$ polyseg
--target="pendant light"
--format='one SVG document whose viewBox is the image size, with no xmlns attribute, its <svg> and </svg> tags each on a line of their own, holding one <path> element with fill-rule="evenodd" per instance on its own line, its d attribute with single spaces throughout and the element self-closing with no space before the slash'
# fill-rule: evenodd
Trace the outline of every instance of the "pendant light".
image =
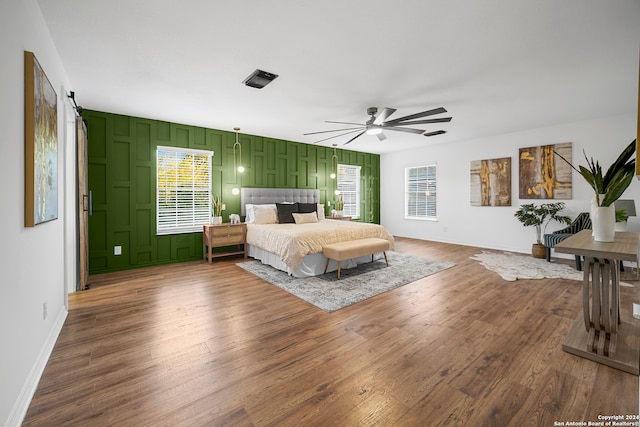
<svg viewBox="0 0 640 427">
<path fill-rule="evenodd" d="M 332 167 L 330 177 L 332 179 L 336 179 L 337 173 L 337 165 L 338 157 L 336 153 L 336 150 L 337 144 L 333 144 L 334 149 L 333 147 L 332 163 Z"/>
<path fill-rule="evenodd" d="M 242 164 L 242 148 L 239 142 L 239 135 L 238 133 L 240 129 L 239 127 L 234 127 L 235 134 L 235 142 L 233 146 L 234 168 L 234 181 L 237 185 L 237 173 L 244 173 L 244 168 Z M 238 195 L 240 191 L 238 187 L 234 187 L 232 190 L 232 195 Z"/>
<path fill-rule="evenodd" d="M 242 148 L 239 142 L 239 135 L 238 133 L 240 129 L 239 127 L 235 127 L 234 129 L 236 133 L 236 137 L 235 142 L 233 146 L 234 158 L 234 170 L 240 173 L 244 173 L 244 168 L 242 164 Z M 238 154 L 238 157 L 236 157 L 236 150 Z"/>
</svg>

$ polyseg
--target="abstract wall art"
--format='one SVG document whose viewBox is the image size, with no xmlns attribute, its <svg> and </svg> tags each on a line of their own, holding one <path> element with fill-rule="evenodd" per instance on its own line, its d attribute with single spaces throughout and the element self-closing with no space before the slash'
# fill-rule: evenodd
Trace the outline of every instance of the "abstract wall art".
<svg viewBox="0 0 640 427">
<path fill-rule="evenodd" d="M 519 149 L 519 199 L 572 199 L 572 169 L 567 163 L 554 154 L 554 150 L 570 162 L 572 161 L 572 144 L 569 142 L 556 144 L 522 148 Z"/>
<path fill-rule="evenodd" d="M 470 202 L 471 206 L 511 206 L 511 157 L 494 159 L 470 161 Z"/>
<path fill-rule="evenodd" d="M 58 151 L 57 128 L 57 95 L 40 65 L 32 52 L 25 51 L 24 57 L 25 75 L 25 227 L 32 227 L 41 223 L 57 219 L 58 215 Z"/>
</svg>

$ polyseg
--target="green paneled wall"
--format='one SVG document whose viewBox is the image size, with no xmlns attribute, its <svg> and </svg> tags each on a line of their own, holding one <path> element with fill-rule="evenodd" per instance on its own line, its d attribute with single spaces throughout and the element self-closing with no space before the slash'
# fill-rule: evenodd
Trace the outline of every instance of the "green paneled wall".
<svg viewBox="0 0 640 427">
<path fill-rule="evenodd" d="M 236 134 L 232 131 L 225 131 L 87 110 L 82 113 L 88 128 L 88 163 L 89 187 L 93 194 L 93 213 L 89 221 L 89 274 L 94 274 L 153 265 L 202 259 L 202 233 L 156 236 L 155 153 L 157 145 L 212 150 L 212 193 L 221 195 L 226 206 L 223 216 L 226 222 L 230 213 L 240 213 L 240 196 L 232 195 L 232 188 L 240 187 L 318 188 L 323 202 L 335 200 L 335 180 L 328 178 L 331 172 L 333 148 L 243 134 L 239 136 L 242 149 L 243 174 L 234 174 L 233 146 Z M 361 203 L 362 221 L 379 223 L 379 195 L 380 155 L 337 149 L 340 164 L 361 165 Z M 115 245 L 122 246 L 122 256 L 113 255 Z"/>
</svg>

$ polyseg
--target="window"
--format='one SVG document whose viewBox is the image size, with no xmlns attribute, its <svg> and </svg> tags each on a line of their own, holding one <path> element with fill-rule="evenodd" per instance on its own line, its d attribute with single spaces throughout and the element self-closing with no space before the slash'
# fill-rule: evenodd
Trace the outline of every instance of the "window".
<svg viewBox="0 0 640 427">
<path fill-rule="evenodd" d="M 211 182 L 210 165 L 213 152 L 209 151 L 157 146 L 157 235 L 185 233 L 201 231 L 203 224 L 209 223 L 211 215 Z"/>
<path fill-rule="evenodd" d="M 337 167 L 337 188 L 344 201 L 343 215 L 352 217 L 356 219 L 360 217 L 360 175 L 361 167 L 359 166 L 344 165 L 338 164 Z"/>
<path fill-rule="evenodd" d="M 436 219 L 436 165 L 427 165 L 429 166 L 411 167 L 405 169 L 405 219 Z"/>
</svg>

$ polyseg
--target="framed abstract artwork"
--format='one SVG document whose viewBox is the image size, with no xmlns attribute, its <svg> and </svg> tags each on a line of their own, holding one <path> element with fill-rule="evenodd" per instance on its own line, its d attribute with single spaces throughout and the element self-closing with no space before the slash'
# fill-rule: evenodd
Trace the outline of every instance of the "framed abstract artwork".
<svg viewBox="0 0 640 427">
<path fill-rule="evenodd" d="M 470 202 L 471 206 L 511 206 L 511 157 L 502 158 L 470 161 Z"/>
<path fill-rule="evenodd" d="M 572 144 L 569 142 L 556 144 L 522 148 L 519 149 L 519 199 L 572 199 L 572 169 L 568 164 L 554 154 L 554 150 L 570 162 L 572 161 Z"/>
<path fill-rule="evenodd" d="M 24 55 L 25 91 L 25 227 L 32 227 L 41 223 L 57 219 L 58 215 L 58 148 L 57 125 L 57 95 L 40 65 L 32 52 L 25 51 Z"/>
</svg>

